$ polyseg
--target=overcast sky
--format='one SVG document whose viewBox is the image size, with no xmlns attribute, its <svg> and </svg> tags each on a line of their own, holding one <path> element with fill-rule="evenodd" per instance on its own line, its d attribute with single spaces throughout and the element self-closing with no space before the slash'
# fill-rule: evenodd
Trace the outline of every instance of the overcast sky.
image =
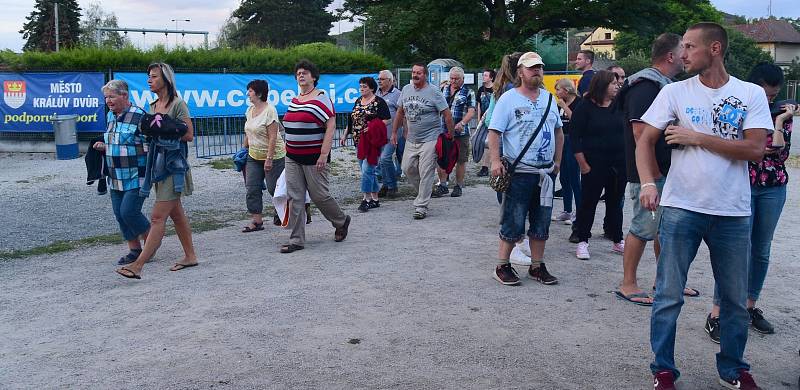
<svg viewBox="0 0 800 390">
<path fill-rule="evenodd" d="M 99 1 L 104 10 L 115 13 L 118 18 L 120 27 L 151 28 L 163 29 L 168 28 L 175 29 L 175 24 L 171 19 L 190 19 L 191 22 L 178 22 L 178 29 L 201 30 L 210 32 L 209 40 L 213 41 L 220 27 L 233 10 L 240 4 L 240 0 L 139 0 L 109 1 Z M 24 42 L 18 31 L 33 8 L 34 0 L 1 0 L 3 11 L 0 15 L 0 49 L 9 49 L 20 52 Z M 751 18 L 768 16 L 769 0 L 711 0 L 718 9 L 728 13 L 744 15 Z M 137 47 L 148 47 L 158 43 L 166 44 L 171 47 L 178 43 L 195 46 L 202 43 L 202 37 L 176 37 L 172 34 L 168 39 L 162 34 L 148 34 L 144 36 L 140 33 L 128 33 L 131 40 Z M 772 0 L 772 15 L 782 17 L 800 18 L 800 9 L 797 5 L 797 0 Z M 342 22 L 341 31 L 350 31 L 353 27 L 353 23 Z M 341 5 L 344 0 L 334 0 L 329 10 L 333 10 Z M 335 22 L 330 32 L 338 33 L 340 26 Z M 83 8 L 92 0 L 77 0 Z"/>
</svg>

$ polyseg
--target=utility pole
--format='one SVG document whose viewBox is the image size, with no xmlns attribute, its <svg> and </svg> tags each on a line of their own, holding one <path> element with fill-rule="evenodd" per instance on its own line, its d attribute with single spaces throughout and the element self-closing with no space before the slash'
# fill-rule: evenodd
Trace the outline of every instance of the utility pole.
<svg viewBox="0 0 800 390">
<path fill-rule="evenodd" d="M 55 52 L 59 52 L 59 17 L 58 6 L 58 2 L 54 2 L 55 28 Z"/>
<path fill-rule="evenodd" d="M 177 32 L 178 28 L 178 22 L 181 21 L 187 22 L 191 22 L 191 20 L 189 19 L 171 19 L 172 22 L 175 22 L 175 29 Z M 178 37 L 176 33 L 175 38 L 175 46 L 177 49 L 178 43 Z"/>
</svg>

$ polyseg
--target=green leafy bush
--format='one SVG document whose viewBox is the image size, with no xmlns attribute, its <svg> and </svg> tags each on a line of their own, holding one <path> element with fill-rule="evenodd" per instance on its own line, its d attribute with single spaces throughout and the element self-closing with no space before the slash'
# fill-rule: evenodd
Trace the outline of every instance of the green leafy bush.
<svg viewBox="0 0 800 390">
<path fill-rule="evenodd" d="M 340 49 L 330 43 L 312 43 L 281 49 L 251 47 L 243 49 L 192 49 L 180 48 L 168 51 L 160 45 L 145 51 L 130 47 L 115 49 L 88 47 L 64 50 L 57 53 L 31 52 L 17 54 L 7 50 L 0 52 L 0 68 L 16 71 L 37 70 L 82 70 L 105 71 L 109 69 L 118 70 L 141 70 L 153 62 L 160 61 L 168 63 L 178 70 L 185 71 L 267 72 L 284 73 L 293 73 L 295 63 L 302 58 L 307 58 L 313 62 L 325 73 L 365 72 L 388 68 L 392 65 L 384 58 L 375 54 Z"/>
</svg>

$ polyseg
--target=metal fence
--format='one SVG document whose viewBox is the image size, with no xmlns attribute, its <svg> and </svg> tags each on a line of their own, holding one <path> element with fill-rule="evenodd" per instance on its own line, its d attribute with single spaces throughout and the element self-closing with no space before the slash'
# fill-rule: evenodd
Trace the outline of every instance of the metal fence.
<svg viewBox="0 0 800 390">
<path fill-rule="evenodd" d="M 231 155 L 235 153 L 242 147 L 244 139 L 244 133 L 245 116 L 221 116 L 219 117 L 202 117 L 192 118 L 195 131 L 194 145 L 196 158 L 210 158 L 218 156 Z M 332 145 L 333 149 L 340 147 L 340 139 L 347 125 L 347 120 L 349 113 L 336 113 L 336 130 Z M 347 139 L 347 145 L 352 145 L 352 139 Z"/>
</svg>

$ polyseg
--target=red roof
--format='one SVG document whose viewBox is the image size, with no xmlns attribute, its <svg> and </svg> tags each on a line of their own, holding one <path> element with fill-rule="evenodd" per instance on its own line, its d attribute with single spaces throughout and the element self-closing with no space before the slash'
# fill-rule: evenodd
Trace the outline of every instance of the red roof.
<svg viewBox="0 0 800 390">
<path fill-rule="evenodd" d="M 784 20 L 770 18 L 758 21 L 750 24 L 738 25 L 732 26 L 758 43 L 800 43 L 800 33 L 788 22 Z"/>
</svg>

